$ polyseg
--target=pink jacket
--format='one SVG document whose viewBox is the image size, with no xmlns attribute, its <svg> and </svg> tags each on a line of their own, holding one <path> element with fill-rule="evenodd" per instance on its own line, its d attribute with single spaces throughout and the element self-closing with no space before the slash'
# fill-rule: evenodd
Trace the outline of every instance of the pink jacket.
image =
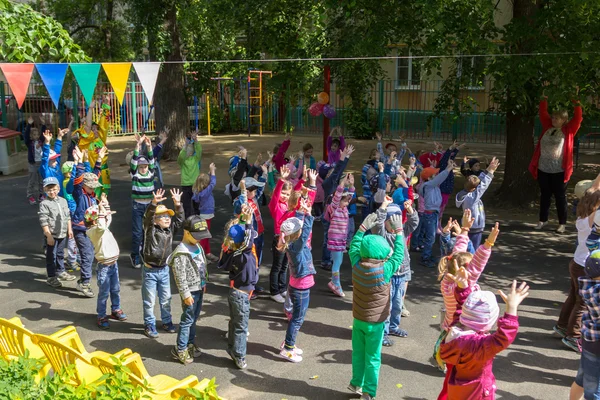
<svg viewBox="0 0 600 400">
<path fill-rule="evenodd" d="M 274 155 L 272 160 L 274 163 L 277 171 L 279 172 L 281 167 L 286 164 L 285 163 L 285 154 L 289 147 L 291 142 L 288 138 L 282 142 L 276 155 Z"/>
<path fill-rule="evenodd" d="M 519 325 L 517 316 L 506 314 L 498 320 L 496 333 L 490 334 L 484 334 L 471 331 L 463 331 L 456 327 L 452 328 L 440 346 L 440 357 L 448 364 L 453 366 L 448 380 L 448 400 L 495 400 L 496 383 L 492 368 L 493 360 L 496 354 L 507 348 L 515 340 Z"/>
<path fill-rule="evenodd" d="M 442 325 L 442 329 L 448 331 L 452 324 L 455 312 L 457 308 L 457 303 L 454 292 L 457 285 L 454 281 L 446 276 L 441 281 L 441 292 L 443 296 L 444 304 L 446 312 Z M 467 267 L 469 274 L 469 286 L 475 290 L 479 290 L 477 282 L 487 263 L 491 254 L 491 250 L 481 245 L 476 251 L 471 261 Z M 453 253 L 460 252 L 466 252 L 469 239 L 467 235 L 461 233 L 457 238 L 453 249 Z"/>
<path fill-rule="evenodd" d="M 288 203 L 280 200 L 281 193 L 285 180 L 281 179 L 277 181 L 271 199 L 269 203 L 269 209 L 271 213 L 274 223 L 274 232 L 276 235 L 280 234 L 280 228 L 283 221 L 282 216 L 287 212 L 288 208 Z M 303 179 L 299 179 L 294 187 L 293 191 L 301 190 L 304 183 Z"/>
</svg>

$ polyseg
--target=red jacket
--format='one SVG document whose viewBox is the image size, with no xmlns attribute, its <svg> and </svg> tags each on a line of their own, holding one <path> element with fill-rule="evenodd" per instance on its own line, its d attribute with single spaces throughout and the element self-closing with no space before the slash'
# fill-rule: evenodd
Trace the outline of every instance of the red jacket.
<svg viewBox="0 0 600 400">
<path fill-rule="evenodd" d="M 461 331 L 457 327 L 452 328 L 440 346 L 440 356 L 447 364 L 452 366 L 448 383 L 448 400 L 491 400 L 495 399 L 496 386 L 492 366 L 495 355 L 505 349 L 515 340 L 518 330 L 518 317 L 504 313 L 504 316 L 498 320 L 496 333 L 486 334 L 471 332 L 463 332 L 452 339 L 453 334 Z"/>
<path fill-rule="evenodd" d="M 572 119 L 562 127 L 562 131 L 565 137 L 563 152 L 563 158 L 562 165 L 564 172 L 564 183 L 568 182 L 573 172 L 573 159 L 574 139 L 579 129 L 582 122 L 582 109 L 580 105 L 574 106 L 574 114 Z M 540 147 L 541 140 L 543 136 L 552 126 L 552 120 L 548 110 L 547 100 L 542 100 L 539 105 L 539 116 L 542 126 L 542 133 L 535 148 L 533 156 L 529 166 L 529 171 L 536 180 L 538 176 L 538 165 L 541 152 Z"/>
</svg>

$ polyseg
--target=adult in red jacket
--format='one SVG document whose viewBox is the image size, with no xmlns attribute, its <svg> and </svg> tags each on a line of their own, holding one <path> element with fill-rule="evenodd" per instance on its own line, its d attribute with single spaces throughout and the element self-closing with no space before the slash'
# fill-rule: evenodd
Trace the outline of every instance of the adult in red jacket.
<svg viewBox="0 0 600 400">
<path fill-rule="evenodd" d="M 534 229 L 541 229 L 547 224 L 552 195 L 555 199 L 559 222 L 556 233 L 564 233 L 567 220 L 567 211 L 566 188 L 573 171 L 573 157 L 574 139 L 580 127 L 582 120 L 582 109 L 579 102 L 574 101 L 574 114 L 572 119 L 568 122 L 568 112 L 564 110 L 558 110 L 549 115 L 548 110 L 547 96 L 543 96 L 539 106 L 539 116 L 542 126 L 542 133 L 535 149 L 529 168 L 530 173 L 538 180 L 541 191 L 539 222 Z"/>
</svg>

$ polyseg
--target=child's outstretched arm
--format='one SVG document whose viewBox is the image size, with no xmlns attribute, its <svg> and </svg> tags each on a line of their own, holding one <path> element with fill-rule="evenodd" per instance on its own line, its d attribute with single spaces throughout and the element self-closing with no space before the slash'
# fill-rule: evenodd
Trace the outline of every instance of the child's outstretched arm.
<svg viewBox="0 0 600 400">
<path fill-rule="evenodd" d="M 539 104 L 539 108 L 538 112 L 540 121 L 542 125 L 543 132 L 542 133 L 551 128 L 552 128 L 552 120 L 550 115 L 548 112 L 548 105 L 547 96 L 544 95 L 541 100 Z"/>
<path fill-rule="evenodd" d="M 180 229 L 182 227 L 185 216 L 184 210 L 181 201 L 182 191 L 176 188 L 169 190 L 172 196 L 173 204 L 174 202 L 175 215 L 172 223 L 176 229 Z"/>
<path fill-rule="evenodd" d="M 361 257 L 360 252 L 362 241 L 366 231 L 372 229 L 375 225 L 377 217 L 376 213 L 370 213 L 364 220 L 357 231 L 353 238 L 351 242 L 349 253 L 349 257 L 353 266 L 359 262 Z"/>
<path fill-rule="evenodd" d="M 499 160 L 494 156 L 485 172 L 480 173 L 479 177 L 480 179 L 480 183 L 475 190 L 474 195 L 474 202 L 480 199 L 489 187 L 492 181 L 494 174 L 497 169 L 499 165 Z"/>
<path fill-rule="evenodd" d="M 390 223 L 392 228 L 396 234 L 396 237 L 394 245 L 393 254 L 384 265 L 384 278 L 387 283 L 397 270 L 402 263 L 404 259 L 404 249 L 405 243 L 403 233 L 402 215 L 397 214 L 390 216 Z"/>
<path fill-rule="evenodd" d="M 440 186 L 446 179 L 450 173 L 453 173 L 453 169 L 455 165 L 453 161 L 449 159 L 447 167 L 430 181 L 431 185 L 436 186 Z"/>
<path fill-rule="evenodd" d="M 453 253 L 460 252 L 466 252 L 468 247 L 469 240 L 468 233 L 474 222 L 474 218 L 471 217 L 471 209 L 467 209 L 463 211 L 463 215 L 460 234 L 457 236 L 456 241 L 454 247 L 452 251 Z"/>
<path fill-rule="evenodd" d="M 576 135 L 580 127 L 583 120 L 582 115 L 582 108 L 579 102 L 574 100 L 574 113 L 572 119 L 564 125 L 564 130 L 568 134 L 572 135 Z"/>
</svg>

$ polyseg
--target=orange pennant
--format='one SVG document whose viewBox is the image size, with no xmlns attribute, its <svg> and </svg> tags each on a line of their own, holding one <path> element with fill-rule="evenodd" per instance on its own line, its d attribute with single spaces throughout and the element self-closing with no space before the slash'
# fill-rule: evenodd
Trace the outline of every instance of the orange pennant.
<svg viewBox="0 0 600 400">
<path fill-rule="evenodd" d="M 18 108 L 21 108 L 25 100 L 29 85 L 35 63 L 5 63 L 0 65 L 0 68 L 4 75 L 17 102 Z"/>
<path fill-rule="evenodd" d="M 125 93 L 127 86 L 131 67 L 131 63 L 102 63 L 102 66 L 110 82 L 119 103 L 122 104 Z"/>
</svg>

